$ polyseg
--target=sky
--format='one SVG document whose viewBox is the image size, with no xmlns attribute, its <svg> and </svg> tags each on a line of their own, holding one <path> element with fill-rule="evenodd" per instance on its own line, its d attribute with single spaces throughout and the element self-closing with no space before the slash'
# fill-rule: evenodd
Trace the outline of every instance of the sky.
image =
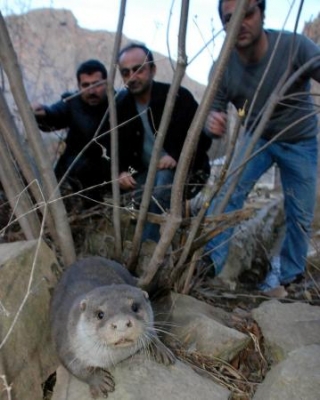
<svg viewBox="0 0 320 400">
<path fill-rule="evenodd" d="M 177 55 L 179 21 L 181 4 L 181 0 L 127 0 L 123 33 L 132 40 L 137 40 L 146 44 L 151 50 L 156 51 L 176 59 Z M 219 53 L 224 37 L 220 20 L 217 11 L 218 0 L 190 0 L 186 48 L 188 59 L 187 74 L 193 79 L 203 84 L 207 84 L 207 77 L 213 61 Z M 116 31 L 119 16 L 120 0 L 0 0 L 0 10 L 4 16 L 13 13 L 20 14 L 36 8 L 47 8 L 68 9 L 72 11 L 80 26 L 92 30 L 104 30 L 112 32 Z M 265 27 L 273 29 L 282 29 L 293 30 L 295 23 L 300 0 L 267 0 Z M 298 27 L 298 32 L 301 32 L 305 23 L 318 16 L 320 12 L 320 0 L 304 0 L 303 8 Z M 206 49 L 197 55 L 207 42 L 210 42 Z M 210 41 L 214 36 L 214 40 Z"/>
</svg>

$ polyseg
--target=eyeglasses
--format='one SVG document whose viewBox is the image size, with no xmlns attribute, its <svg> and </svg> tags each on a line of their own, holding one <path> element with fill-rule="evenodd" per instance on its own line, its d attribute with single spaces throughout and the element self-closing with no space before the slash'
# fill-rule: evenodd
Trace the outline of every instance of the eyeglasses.
<svg viewBox="0 0 320 400">
<path fill-rule="evenodd" d="M 94 88 L 92 89 L 99 87 L 103 85 L 106 85 L 106 80 L 99 80 L 101 81 L 91 82 L 83 82 L 79 83 L 80 87 L 83 89 L 89 89 Z"/>
<path fill-rule="evenodd" d="M 245 14 L 244 19 L 245 20 L 247 20 L 253 17 L 255 13 L 258 6 L 255 4 L 249 8 Z M 225 25 L 229 23 L 231 19 L 232 15 L 232 13 L 227 13 L 229 14 L 224 15 L 222 19 L 223 20 L 223 24 Z"/>
<path fill-rule="evenodd" d="M 139 64 L 129 68 L 124 68 L 120 69 L 120 73 L 122 77 L 126 78 L 130 76 L 131 72 L 133 74 L 140 73 L 144 71 L 146 67 L 146 64 Z"/>
</svg>

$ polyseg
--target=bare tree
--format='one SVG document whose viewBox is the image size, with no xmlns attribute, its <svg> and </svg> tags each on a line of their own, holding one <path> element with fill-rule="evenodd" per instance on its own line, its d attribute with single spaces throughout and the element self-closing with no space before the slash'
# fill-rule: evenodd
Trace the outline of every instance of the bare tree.
<svg viewBox="0 0 320 400">
<path fill-rule="evenodd" d="M 121 260 L 122 247 L 121 242 L 120 211 L 120 192 L 118 180 L 119 173 L 118 160 L 118 140 L 117 119 L 115 102 L 114 89 L 113 90 L 116 71 L 117 59 L 117 54 L 118 54 L 121 42 L 121 37 L 125 13 L 126 4 L 126 0 L 122 0 L 120 8 L 118 26 L 113 50 L 111 67 L 108 82 L 108 96 L 110 112 L 111 140 L 112 177 L 113 202 L 114 206 L 113 211 L 113 217 L 115 237 L 115 254 L 117 259 Z"/>
<path fill-rule="evenodd" d="M 148 286 L 162 263 L 167 249 L 171 242 L 173 237 L 181 222 L 182 214 L 182 188 L 186 180 L 187 172 L 186 165 L 189 165 L 193 148 L 198 142 L 200 131 L 202 127 L 217 89 L 220 77 L 221 77 L 229 56 L 235 42 L 246 8 L 248 4 L 248 0 L 241 0 L 235 12 L 230 25 L 224 46 L 217 63 L 215 70 L 215 77 L 208 86 L 188 133 L 176 171 L 171 200 L 171 212 L 170 217 L 164 227 L 163 234 L 150 262 L 150 266 L 140 280 L 140 286 Z M 184 43 L 185 37 L 181 37 L 180 31 L 179 40 L 179 44 Z"/>
<path fill-rule="evenodd" d="M 50 163 L 49 159 L 34 118 L 31 111 L 24 87 L 20 69 L 18 63 L 2 14 L 0 12 L 0 59 L 10 83 L 11 90 L 21 115 L 24 125 L 42 180 L 39 184 L 41 185 L 45 201 L 49 206 L 50 211 L 55 222 L 55 230 L 51 233 L 62 253 L 64 261 L 68 264 L 75 260 L 75 252 L 70 227 L 67 221 L 66 212 L 57 187 L 57 182 Z M 23 172 L 25 166 L 20 164 L 20 168 Z"/>
<path fill-rule="evenodd" d="M 141 286 L 149 286 L 155 275 L 164 261 L 171 243 L 179 228 L 186 223 L 183 217 L 183 191 L 192 157 L 193 150 L 197 145 L 202 127 L 217 89 L 235 41 L 245 10 L 248 5 L 248 0 L 239 1 L 235 14 L 230 23 L 223 47 L 215 66 L 212 78 L 207 88 L 188 133 L 177 168 L 171 198 L 171 209 L 169 215 L 153 216 L 148 214 L 148 209 L 153 189 L 157 163 L 165 137 L 173 109 L 175 96 L 185 72 L 187 64 L 187 58 L 185 46 L 189 5 L 189 0 L 183 0 L 181 7 L 177 65 L 153 151 L 152 158 L 139 211 L 128 264 L 129 269 L 135 270 L 137 261 L 140 251 L 142 233 L 146 219 L 155 220 L 163 226 L 161 238 L 152 257 L 148 270 L 144 273 L 139 282 Z M 200 253 L 194 254 L 204 243 L 208 238 L 218 233 L 217 225 L 215 219 L 221 221 L 221 215 L 241 173 L 241 168 L 235 171 L 230 171 L 229 167 L 240 124 L 244 118 L 243 110 L 238 110 L 239 114 L 235 129 L 236 133 L 227 154 L 227 161 L 217 184 L 210 192 L 209 201 L 215 196 L 227 177 L 234 174 L 234 183 L 230 188 L 224 200 L 215 211 L 213 218 L 205 218 L 206 209 L 207 205 L 204 204 L 198 215 L 188 221 L 189 226 L 188 230 L 189 234 L 184 247 L 176 252 L 176 257 L 170 278 L 171 286 L 184 273 L 187 260 L 199 258 Z M 118 27 L 113 49 L 111 66 L 108 82 L 108 95 L 110 107 L 105 117 L 110 117 L 111 131 L 103 134 L 111 134 L 112 150 L 113 224 L 115 240 L 115 257 L 123 262 L 122 249 L 121 224 L 121 204 L 118 181 L 118 168 L 117 123 L 113 85 L 114 85 L 117 57 L 122 35 L 122 30 L 125 13 L 126 1 L 122 0 L 120 9 Z M 47 165 L 42 158 L 43 148 L 37 143 L 42 141 L 36 134 L 30 132 L 36 130 L 32 122 L 28 121 L 27 113 L 23 108 L 21 101 L 17 100 L 18 107 L 27 131 L 32 150 L 36 156 L 37 170 L 40 174 L 43 186 L 42 190 L 46 204 L 50 204 L 53 226 L 50 230 L 52 236 L 57 235 L 56 227 L 60 220 L 61 215 L 54 206 L 58 198 L 57 185 L 52 174 L 52 168 Z M 243 166 L 252 156 L 252 150 L 256 140 L 260 137 L 266 122 L 272 113 L 275 106 L 285 96 L 287 74 L 279 84 L 263 112 L 258 127 L 252 137 L 252 142 L 248 148 L 243 161 Z M 12 90 L 16 97 L 21 88 L 14 89 L 19 79 L 10 78 L 10 70 L 17 72 L 17 68 L 11 68 L 15 64 L 6 60 L 4 64 Z M 28 183 L 33 175 L 29 172 L 23 172 Z M 230 216 L 230 220 L 225 220 L 226 228 L 234 222 Z M 14 146 L 10 145 L 15 159 L 19 152 L 14 152 Z M 20 95 L 23 103 L 27 104 L 26 98 Z M 26 163 L 22 161 L 18 161 L 19 166 Z M 62 239 L 56 236 L 58 244 Z M 242 217 L 238 214 L 235 221 Z M 3 50 L 1 58 L 5 59 Z M 13 52 L 8 52 L 11 58 Z M 180 287 L 186 286 L 183 282 Z M 206 222 L 205 227 L 201 226 Z"/>
<path fill-rule="evenodd" d="M 145 222 L 150 201 L 159 158 L 172 113 L 174 106 L 174 100 L 181 83 L 187 65 L 185 47 L 187 21 L 189 4 L 189 0 L 182 0 L 181 11 L 179 34 L 179 45 L 177 66 L 172 83 L 170 87 L 160 125 L 155 142 L 152 154 L 146 182 L 140 209 L 140 214 L 137 223 L 135 234 L 133 240 L 133 247 L 131 257 L 129 261 L 129 268 L 132 269 L 138 255 L 143 228 Z M 190 158 L 186 162 L 190 162 Z"/>
</svg>

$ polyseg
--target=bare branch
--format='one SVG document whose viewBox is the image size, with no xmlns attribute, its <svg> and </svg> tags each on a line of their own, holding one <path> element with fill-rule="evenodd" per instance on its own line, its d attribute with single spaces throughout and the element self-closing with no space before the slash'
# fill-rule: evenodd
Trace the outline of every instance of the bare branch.
<svg viewBox="0 0 320 400">
<path fill-rule="evenodd" d="M 235 42 L 247 5 L 248 7 L 249 0 L 240 0 L 230 24 L 223 47 L 217 62 L 214 72 L 213 78 L 206 90 L 204 96 L 191 125 L 181 153 L 175 176 L 173 190 L 171 200 L 171 213 L 165 226 L 158 245 L 150 262 L 150 266 L 140 280 L 140 286 L 148 286 L 156 273 L 164 258 L 166 250 L 171 242 L 175 232 L 181 222 L 182 208 L 182 202 L 183 186 L 186 180 L 187 170 L 184 164 L 190 160 L 194 147 L 198 142 L 200 131 L 204 124 L 204 122 L 218 87 L 219 82 L 224 70 Z"/>
<path fill-rule="evenodd" d="M 172 0 L 172 1 L 169 13 L 167 28 L 166 36 L 167 48 L 169 60 L 171 67 L 173 71 L 175 70 L 171 55 L 171 51 L 169 41 L 169 36 L 171 20 L 173 9 L 175 1 L 176 0 Z"/>
<path fill-rule="evenodd" d="M 31 240 L 38 237 L 40 230 L 40 225 L 36 213 L 28 214 L 26 213 L 34 207 L 26 190 L 24 192 L 24 185 L 11 158 L 11 154 L 1 136 L 0 134 L 0 156 L 1 160 L 0 167 L 0 178 L 12 209 L 18 220 L 26 239 Z"/>
<path fill-rule="evenodd" d="M 0 12 L 0 58 L 9 80 L 11 89 L 22 119 L 37 163 L 43 179 L 43 187 L 46 200 L 59 197 L 56 192 L 57 182 L 38 128 L 30 107 L 23 83 L 22 77 L 17 58 L 12 45 L 3 16 Z M 60 247 L 65 263 L 68 264 L 75 260 L 75 252 L 70 227 L 68 223 L 65 208 L 62 199 L 52 203 L 50 207 L 56 226 L 56 233 L 60 242 L 56 244 Z"/>
<path fill-rule="evenodd" d="M 114 205 L 113 210 L 113 218 L 115 237 L 115 255 L 120 262 L 122 253 L 120 220 L 120 192 L 118 179 L 119 175 L 119 165 L 118 142 L 118 134 L 116 108 L 115 103 L 114 88 L 113 90 L 116 71 L 117 60 L 117 56 L 119 52 L 121 42 L 121 38 L 125 14 L 126 0 L 122 0 L 120 8 L 118 24 L 112 56 L 112 60 L 111 65 L 108 82 L 108 97 L 110 113 L 111 139 L 111 156 L 112 166 L 111 170 L 112 178 L 112 183 L 113 201 Z"/>
<path fill-rule="evenodd" d="M 142 233 L 150 200 L 152 194 L 153 186 L 157 169 L 157 165 L 166 134 L 170 121 L 175 102 L 176 95 L 180 86 L 186 67 L 185 41 L 189 2 L 188 0 L 182 0 L 180 24 L 177 67 L 168 94 L 159 129 L 154 145 L 144 191 L 140 209 L 140 213 L 133 240 L 133 244 L 131 256 L 129 262 L 129 268 L 132 268 L 137 259 L 139 250 Z M 161 239 L 159 243 L 161 247 L 161 253 L 165 252 L 171 242 L 164 239 L 164 235 L 161 235 Z"/>
</svg>

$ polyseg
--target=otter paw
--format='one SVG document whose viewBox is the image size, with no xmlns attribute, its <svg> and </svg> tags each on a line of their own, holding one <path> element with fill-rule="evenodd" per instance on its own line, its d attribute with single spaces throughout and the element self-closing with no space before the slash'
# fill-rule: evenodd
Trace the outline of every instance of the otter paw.
<svg viewBox="0 0 320 400">
<path fill-rule="evenodd" d="M 175 363 L 176 359 L 175 355 L 171 352 L 171 350 L 164 345 L 158 338 L 156 338 L 150 343 L 149 347 L 151 354 L 157 362 L 166 365 L 171 365 Z"/>
<path fill-rule="evenodd" d="M 115 389 L 115 385 L 112 374 L 108 371 L 106 370 L 100 369 L 95 371 L 95 372 L 92 376 L 89 384 L 90 388 L 90 392 L 93 398 L 95 399 L 101 397 L 103 397 L 107 398 L 109 392 L 113 392 Z"/>
</svg>

